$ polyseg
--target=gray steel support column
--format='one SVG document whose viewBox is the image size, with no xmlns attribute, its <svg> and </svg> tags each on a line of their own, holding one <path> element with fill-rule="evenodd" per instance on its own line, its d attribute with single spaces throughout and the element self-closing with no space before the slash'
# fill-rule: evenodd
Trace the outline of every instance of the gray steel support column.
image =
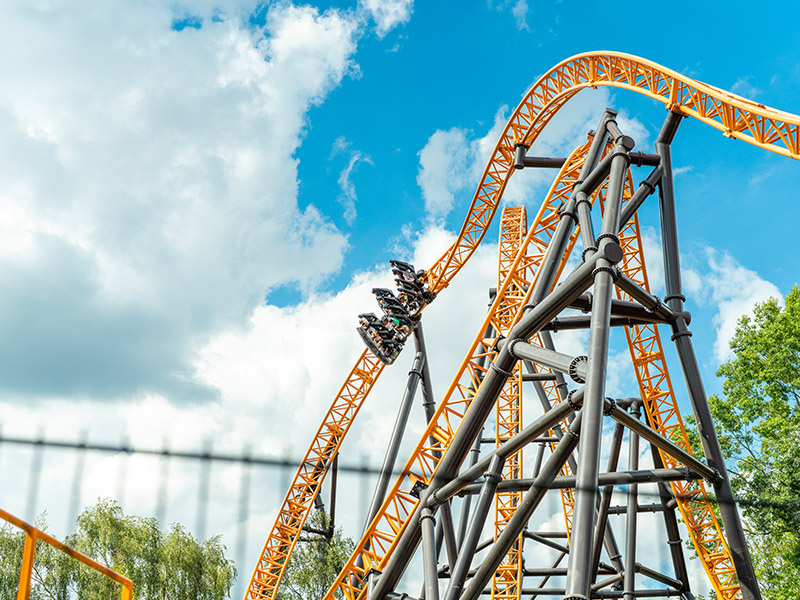
<svg viewBox="0 0 800 600">
<path fill-rule="evenodd" d="M 366 530 L 380 509 L 386 494 L 390 481 L 394 479 L 394 472 L 396 460 L 406 427 L 415 393 L 422 374 L 421 368 L 426 362 L 424 353 L 420 351 L 415 356 L 408 378 L 407 383 L 387 449 L 362 533 Z"/>
<path fill-rule="evenodd" d="M 668 543 L 675 573 L 677 578 L 682 584 L 682 589 L 688 592 L 690 588 L 688 573 L 683 552 L 683 546 L 675 508 L 669 508 L 669 503 L 674 498 L 670 487 L 663 483 L 658 483 L 658 489 L 661 503 L 664 508 L 663 513 Z M 664 464 L 661 456 L 657 448 L 651 444 L 650 446 L 653 463 L 656 469 L 663 468 Z M 648 414 L 645 410 L 645 419 Z"/>
<path fill-rule="evenodd" d="M 435 522 L 432 511 L 426 507 L 421 510 L 420 523 L 422 531 L 425 596 L 426 600 L 439 600 L 438 579 L 438 573 L 435 543 Z M 376 600 L 381 597 L 376 595 Z"/>
<path fill-rule="evenodd" d="M 531 296 L 531 302 L 536 305 L 547 295 L 554 281 L 556 270 L 562 259 L 567 243 L 575 224 L 571 215 L 575 206 L 574 194 L 583 191 L 588 194 L 593 190 L 579 184 L 566 204 L 564 215 L 561 219 L 551 240 L 537 276 Z M 616 111 L 606 109 L 594 136 L 579 176 L 579 182 L 583 182 L 588 179 L 597 166 L 607 139 L 606 123 L 616 115 Z"/>
<path fill-rule="evenodd" d="M 743 529 L 709 407 L 698 364 L 690 338 L 690 333 L 683 318 L 678 317 L 672 326 L 674 340 L 688 390 L 704 452 L 709 465 L 719 471 L 721 478 L 714 483 L 721 518 L 741 588 L 743 600 L 760 600 L 761 597 Z M 659 187 L 662 236 L 666 290 L 665 302 L 676 313 L 683 311 L 683 298 L 681 288 L 680 267 L 670 145 L 681 117 L 670 111 L 656 143 L 656 151 L 661 158 L 664 171 Z"/>
<path fill-rule="evenodd" d="M 461 507 L 457 537 L 457 543 L 459 550 L 461 550 L 468 525 L 472 496 L 467 496 L 462 502 Z M 478 460 L 480 452 L 481 439 L 482 435 L 478 435 L 470 452 L 469 464 L 469 468 L 474 467 Z"/>
<path fill-rule="evenodd" d="M 743 600 L 760 600 L 761 596 L 749 552 L 744 532 L 731 487 L 729 477 L 721 450 L 703 386 L 698 363 L 688 333 L 688 329 L 680 317 L 673 327 L 673 336 L 689 393 L 698 430 L 708 464 L 719 472 L 720 476 L 716 481 L 712 482 L 717 499 L 721 519 L 741 588 Z"/>
<path fill-rule="evenodd" d="M 576 194 L 576 210 L 578 217 L 578 222 L 580 226 L 580 234 L 584 253 L 592 252 L 596 251 L 594 230 L 591 215 L 591 200 L 585 192 L 581 191 Z"/>
<path fill-rule="evenodd" d="M 443 503 L 439 510 L 439 514 L 442 525 L 442 534 L 444 539 L 448 560 L 448 565 L 452 572 L 458 553 L 458 546 L 456 540 L 450 502 Z"/>
<path fill-rule="evenodd" d="M 430 372 L 430 368 L 422 325 L 421 321 L 414 327 L 414 337 L 415 349 L 417 353 L 422 353 L 425 359 L 422 364 L 421 377 L 423 397 L 423 406 L 426 418 L 426 422 L 429 422 L 435 413 L 435 400 Z"/>
<path fill-rule="evenodd" d="M 480 494 L 478 497 L 474 513 L 465 537 L 460 549 L 456 563 L 452 570 L 449 584 L 445 596 L 445 600 L 458 600 L 460 596 L 477 547 L 479 538 L 484 526 L 488 512 L 491 507 L 497 485 L 502 479 L 503 459 L 498 456 L 494 456 L 484 476 L 485 477 Z"/>
<path fill-rule="evenodd" d="M 594 273 L 595 282 L 588 355 L 588 363 L 584 404 L 581 412 L 585 421 L 583 429 L 576 480 L 575 505 L 565 598 L 588 598 L 592 576 L 591 569 L 593 534 L 598 493 L 598 478 L 609 336 L 614 265 L 601 258 Z M 623 136 L 620 143 L 615 146 L 611 154 L 612 160 L 601 234 L 598 239 L 598 254 L 602 255 L 605 246 L 616 243 L 616 235 L 619 231 L 621 202 L 628 162 L 627 152 L 633 147 L 629 138 Z"/>
<path fill-rule="evenodd" d="M 592 572 L 592 581 L 596 580 L 597 573 L 601 557 L 603 547 L 602 542 L 606 530 L 608 519 L 608 510 L 612 500 L 613 491 L 613 487 L 604 487 L 599 506 L 597 521 L 593 543 Z M 617 423 L 613 433 L 607 468 L 607 473 L 611 474 L 617 470 L 618 463 L 624 429 L 620 423 Z M 617 551 L 617 556 L 610 556 L 610 559 L 619 573 L 623 570 L 620 558 Z"/>
<path fill-rule="evenodd" d="M 626 533 L 624 582 L 623 587 L 624 593 L 623 600 L 633 600 L 636 580 L 636 547 L 638 507 L 638 484 L 628 485 L 627 496 Z M 639 452 L 639 437 L 634 431 L 630 431 L 629 438 L 628 470 L 633 471 L 638 470 Z M 638 402 L 634 402 L 631 407 L 631 415 L 637 419 L 641 416 Z"/>
<path fill-rule="evenodd" d="M 546 494 L 556 476 L 576 447 L 581 428 L 582 410 L 581 410 L 545 464 L 540 474 L 523 497 L 512 516 L 479 567 L 462 595 L 462 600 L 477 600 L 483 589 L 491 579 L 509 550 L 517 540 L 531 516 Z"/>
</svg>

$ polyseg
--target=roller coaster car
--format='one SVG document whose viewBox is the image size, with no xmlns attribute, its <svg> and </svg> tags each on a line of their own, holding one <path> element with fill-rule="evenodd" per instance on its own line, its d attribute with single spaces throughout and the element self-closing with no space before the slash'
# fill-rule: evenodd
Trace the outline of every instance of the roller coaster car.
<svg viewBox="0 0 800 600">
<path fill-rule="evenodd" d="M 380 326 L 380 322 L 368 324 L 363 321 L 357 330 L 362 339 L 371 352 L 380 360 L 386 364 L 392 364 L 399 354 L 402 349 L 403 344 L 398 342 L 392 337 L 384 338 L 375 326 Z"/>
<path fill-rule="evenodd" d="M 385 314 L 381 319 L 370 313 L 360 314 L 358 331 L 368 348 L 384 363 L 391 364 L 399 354 L 405 342 L 413 331 L 419 319 L 419 312 L 433 297 L 422 281 L 423 271 L 416 272 L 412 266 L 402 261 L 391 261 L 392 270 L 398 287 L 398 295 L 385 288 L 372 288 L 379 305 Z"/>
</svg>

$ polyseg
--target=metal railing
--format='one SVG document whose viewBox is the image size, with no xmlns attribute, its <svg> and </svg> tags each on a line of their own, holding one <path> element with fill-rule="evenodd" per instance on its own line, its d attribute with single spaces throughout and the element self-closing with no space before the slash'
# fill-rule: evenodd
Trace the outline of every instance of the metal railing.
<svg viewBox="0 0 800 600">
<path fill-rule="evenodd" d="M 133 584 L 131 580 L 117 573 L 26 522 L 1 509 L 0 510 L 0 518 L 25 532 L 25 538 L 16 600 L 28 600 L 31 592 L 31 578 L 35 559 L 37 542 L 41 541 L 45 543 L 107 577 L 119 583 L 122 587 L 121 600 L 132 600 L 133 595 Z"/>
</svg>

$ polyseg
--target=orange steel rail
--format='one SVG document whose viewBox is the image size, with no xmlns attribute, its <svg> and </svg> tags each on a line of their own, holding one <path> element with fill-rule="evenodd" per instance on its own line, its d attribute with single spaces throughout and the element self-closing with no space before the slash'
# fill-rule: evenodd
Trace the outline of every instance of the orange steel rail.
<svg viewBox="0 0 800 600">
<path fill-rule="evenodd" d="M 385 365 L 369 351 L 365 350 L 351 371 L 320 426 L 285 498 L 250 581 L 245 598 L 274 598 L 291 554 L 308 515 L 309 510 L 336 453 L 350 426 Z"/>
<path fill-rule="evenodd" d="M 527 213 L 524 206 L 505 207 L 501 215 L 500 238 L 498 246 L 498 288 L 503 284 L 526 237 L 527 231 Z M 513 371 L 514 376 L 508 379 L 498 399 L 496 407 L 496 427 L 495 444 L 499 446 L 521 430 L 522 414 L 522 376 L 521 364 L 517 363 Z M 507 553 L 492 580 L 491 596 L 493 600 L 518 600 L 521 594 L 522 572 L 522 535 Z M 522 492 L 498 492 L 495 496 L 495 539 L 500 535 L 522 499 Z M 505 458 L 502 475 L 503 479 L 510 480 L 522 478 L 523 452 L 520 450 Z M 526 291 L 513 282 L 506 292 L 506 298 L 523 297 Z M 507 336 L 508 330 L 498 332 Z"/>
<path fill-rule="evenodd" d="M 25 539 L 20 572 L 19 583 L 16 600 L 28 600 L 31 590 L 31 578 L 35 557 L 37 541 L 41 541 L 53 547 L 107 577 L 121 584 L 121 600 L 132 600 L 133 585 L 131 580 L 117 573 L 40 530 L 5 511 L 0 509 L 0 518 L 25 532 Z"/>
<path fill-rule="evenodd" d="M 432 292 L 440 293 L 474 253 L 487 231 L 511 175 L 516 143 L 532 144 L 552 118 L 569 99 L 583 89 L 610 86 L 631 90 L 662 102 L 668 109 L 699 120 L 719 130 L 725 135 L 791 158 L 800 159 L 800 117 L 759 104 L 687 77 L 650 61 L 628 54 L 609 52 L 591 52 L 574 56 L 558 64 L 536 82 L 511 116 L 486 167 L 457 239 L 426 273 L 425 279 Z M 295 478 L 271 530 L 245 596 L 251 599 L 274 599 L 287 562 L 332 459 L 357 412 L 384 367 L 371 353 L 364 352 L 347 378 L 322 424 L 309 452 Z M 648 363 L 646 367 L 637 366 L 636 371 L 643 389 L 650 385 L 648 377 L 661 378 L 655 363 Z M 645 348 L 661 346 L 652 339 L 656 335 L 654 326 L 650 332 L 644 327 L 641 341 L 631 335 Z M 715 548 L 700 553 L 711 562 L 725 563 L 717 557 L 727 548 Z M 681 507 L 682 514 L 701 514 L 700 522 L 708 522 L 707 507 L 692 511 Z M 431 456 L 447 448 L 440 443 L 426 453 Z M 476 366 L 470 366 L 471 377 L 477 386 Z M 674 417 L 664 420 L 668 427 L 673 425 Z"/>
</svg>

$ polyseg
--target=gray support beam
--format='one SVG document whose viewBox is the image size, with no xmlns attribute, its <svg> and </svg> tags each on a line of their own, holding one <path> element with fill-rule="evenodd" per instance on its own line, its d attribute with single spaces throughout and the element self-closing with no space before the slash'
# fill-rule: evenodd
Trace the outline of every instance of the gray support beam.
<svg viewBox="0 0 800 600">
<path fill-rule="evenodd" d="M 645 290 L 621 273 L 617 283 L 618 287 L 628 286 L 632 292 L 642 299 L 644 303 L 625 301 L 613 299 L 611 303 L 611 317 L 625 317 L 640 320 L 652 319 L 657 318 L 660 322 L 671 323 L 680 315 L 689 323 L 691 319 L 690 313 L 684 312 L 675 313 L 663 305 L 658 298 Z M 592 307 L 592 296 L 588 294 L 583 294 L 569 306 L 589 313 Z M 655 309 L 659 310 L 660 316 L 654 313 Z"/>
<path fill-rule="evenodd" d="M 425 596 L 426 600 L 439 600 L 438 577 L 435 536 L 435 522 L 432 511 L 426 507 L 421 510 L 420 523 L 422 531 Z M 374 592 L 373 596 L 376 600 L 381 597 Z"/>
<path fill-rule="evenodd" d="M 553 480 L 577 445 L 579 432 L 581 428 L 582 410 L 576 417 L 563 438 L 545 464 L 540 474 L 523 497 L 512 516 L 490 550 L 462 595 L 462 600 L 477 600 L 483 589 L 491 579 L 498 567 L 509 550 L 517 540 L 534 511 L 538 506 L 548 490 Z"/>
<path fill-rule="evenodd" d="M 636 549 L 638 506 L 638 484 L 628 485 L 627 496 L 626 533 L 624 582 L 623 587 L 624 593 L 623 600 L 633 600 L 636 580 Z M 639 438 L 635 432 L 631 431 L 629 435 L 629 445 L 628 470 L 637 470 L 639 458 Z M 635 401 L 631 407 L 631 415 L 638 419 L 640 415 L 639 403 Z"/>
<path fill-rule="evenodd" d="M 459 600 L 480 536 L 498 484 L 502 479 L 503 458 L 494 456 L 485 474 L 485 478 L 476 504 L 475 511 L 460 549 L 459 555 L 451 572 L 451 578 L 445 596 L 445 600 Z"/>
<path fill-rule="evenodd" d="M 683 481 L 696 480 L 701 478 L 698 474 L 685 467 L 673 468 L 645 469 L 642 470 L 600 473 L 598 477 L 598 486 L 610 488 L 616 486 L 676 481 Z M 497 492 L 511 492 L 528 490 L 535 481 L 535 477 L 501 481 L 498 485 Z M 577 480 L 574 476 L 556 476 L 551 485 L 551 489 L 563 489 L 574 488 Z M 457 495 L 461 496 L 475 495 L 480 492 L 482 483 L 473 483 L 464 487 Z M 622 429 L 621 425 L 617 424 L 617 429 Z"/>
<path fill-rule="evenodd" d="M 568 316 L 555 319 L 545 326 L 542 331 L 551 331 L 556 332 L 564 330 L 576 330 L 589 329 L 592 319 L 588 316 Z M 667 323 L 662 319 L 653 315 L 641 319 L 626 317 L 616 317 L 612 316 L 609 323 L 610 327 L 627 327 L 649 323 L 662 324 Z"/>
<path fill-rule="evenodd" d="M 593 305 L 588 354 L 588 364 L 584 402 L 581 412 L 585 418 L 576 481 L 575 502 L 571 543 L 566 586 L 567 598 L 588 598 L 590 589 L 593 535 L 598 489 L 598 480 L 603 411 L 613 283 L 615 269 L 613 264 L 601 258 L 593 274 L 595 279 Z M 598 239 L 598 254 L 602 255 L 605 246 L 617 243 L 622 196 L 628 163 L 627 153 L 633 147 L 624 135 L 610 154 L 612 161 L 601 233 Z"/>
<path fill-rule="evenodd" d="M 582 191 L 575 193 L 576 203 L 576 209 L 578 217 L 578 221 L 580 226 L 580 232 L 584 256 L 588 253 L 596 251 L 594 230 L 591 215 L 591 201 L 589 195 Z"/>
<path fill-rule="evenodd" d="M 509 344 L 507 339 L 501 340 L 497 346 L 502 349 L 505 345 L 509 345 L 509 351 L 514 358 L 528 360 L 561 372 L 570 374 L 574 380 L 579 382 L 585 379 L 586 373 L 585 362 L 578 357 L 574 357 L 525 342 L 519 338 L 511 340 Z"/>
<path fill-rule="evenodd" d="M 435 398 L 433 390 L 428 357 L 422 326 L 422 322 L 419 322 L 414 329 L 414 335 L 415 349 L 417 353 L 422 353 L 425 358 L 422 364 L 421 377 L 423 397 L 423 406 L 426 418 L 426 422 L 430 422 L 435 412 Z"/>
<path fill-rule="evenodd" d="M 462 503 L 459 520 L 459 526 L 457 536 L 457 544 L 460 551 L 463 546 L 463 542 L 468 524 L 471 505 L 471 496 L 467 496 Z M 469 463 L 469 468 L 473 468 L 477 462 L 480 454 L 481 436 L 477 436 L 470 452 Z"/>
<path fill-rule="evenodd" d="M 422 351 L 416 353 L 408 378 L 406 388 L 398 412 L 376 486 L 369 509 L 363 532 L 367 529 L 379 511 L 384 499 L 390 482 L 393 478 L 397 456 L 404 435 L 416 389 L 422 375 L 422 367 L 426 360 Z"/>
<path fill-rule="evenodd" d="M 665 286 L 667 291 L 666 301 L 669 307 L 676 311 L 682 310 L 683 298 L 681 291 L 680 258 L 678 248 L 677 225 L 672 172 L 671 151 L 670 146 L 682 118 L 680 114 L 669 111 L 655 144 L 656 153 L 661 157 L 661 165 L 663 169 L 663 174 L 659 184 L 659 199 L 663 257 L 664 263 Z"/>
<path fill-rule="evenodd" d="M 654 580 L 677 589 L 682 589 L 682 582 L 668 576 L 645 566 L 637 562 L 636 562 L 633 567 L 636 572 L 641 574 Z"/>
<path fill-rule="evenodd" d="M 656 187 L 660 180 L 663 173 L 663 168 L 659 165 L 640 183 L 639 187 L 623 208 L 620 223 L 624 227 L 647 198 L 655 191 Z"/>
<path fill-rule="evenodd" d="M 455 495 L 483 474 L 494 457 L 505 458 L 522 448 L 530 441 L 545 433 L 573 412 L 573 408 L 566 403 L 561 403 L 526 427 L 521 431 L 482 458 L 474 465 L 449 481 L 438 489 L 434 488 L 434 492 L 430 496 L 431 500 L 438 502 L 443 502 Z M 578 398 L 573 400 L 576 404 L 582 400 Z"/>
<path fill-rule="evenodd" d="M 575 205 L 574 195 L 580 191 L 590 194 L 605 178 L 605 169 L 600 167 L 598 163 L 607 139 L 606 123 L 616 115 L 616 111 L 606 109 L 594 136 L 579 176 L 579 184 L 573 192 L 573 196 L 567 202 L 563 214 L 567 218 L 562 218 L 557 227 L 539 270 L 531 297 L 531 302 L 536 305 L 548 294 L 554 282 L 555 274 L 564 254 L 570 236 L 575 224 L 572 216 Z"/>
<path fill-rule="evenodd" d="M 611 417 L 637 433 L 638 435 L 668 454 L 672 456 L 700 475 L 704 479 L 712 483 L 720 478 L 719 472 L 711 466 L 705 464 L 676 444 L 640 421 L 631 417 L 628 413 L 618 410 L 614 410 L 610 413 Z"/>
<path fill-rule="evenodd" d="M 458 554 L 458 547 L 456 538 L 450 503 L 448 502 L 441 505 L 439 512 L 440 520 L 442 524 L 442 534 L 444 539 L 448 560 L 448 566 L 452 571 Z"/>
<path fill-rule="evenodd" d="M 743 600 L 760 600 L 761 597 L 743 529 L 731 488 L 729 478 L 717 437 L 694 350 L 689 338 L 691 334 L 682 318 L 678 318 L 673 325 L 673 336 L 689 394 L 705 455 L 709 465 L 719 471 L 720 477 L 714 484 L 722 521 L 741 588 Z M 660 210 L 666 290 L 665 302 L 676 313 L 682 311 L 684 298 L 681 289 L 680 264 L 670 145 L 682 117 L 670 111 L 656 142 L 656 151 L 661 158 L 664 172 L 659 185 Z"/>
<path fill-rule="evenodd" d="M 668 543 L 676 577 L 682 583 L 682 589 L 688 592 L 690 588 L 688 573 L 683 552 L 683 546 L 672 492 L 670 487 L 663 483 L 659 483 L 658 488 L 664 519 Z M 652 459 L 655 468 L 663 468 L 664 464 L 658 449 L 654 446 L 650 445 Z M 647 414 L 645 410 L 645 417 L 647 420 Z"/>
<path fill-rule="evenodd" d="M 608 509 L 611 502 L 613 491 L 613 486 L 604 488 L 600 501 L 593 544 L 592 568 L 592 580 L 595 581 L 602 552 L 602 542 L 607 525 L 608 517 Z M 619 475 L 615 473 L 617 469 L 624 428 L 621 424 L 617 423 L 613 432 L 607 467 L 607 474 L 600 474 L 598 483 L 603 482 L 604 476 Z M 618 554 L 610 557 L 618 572 L 623 571 Z"/>
</svg>

